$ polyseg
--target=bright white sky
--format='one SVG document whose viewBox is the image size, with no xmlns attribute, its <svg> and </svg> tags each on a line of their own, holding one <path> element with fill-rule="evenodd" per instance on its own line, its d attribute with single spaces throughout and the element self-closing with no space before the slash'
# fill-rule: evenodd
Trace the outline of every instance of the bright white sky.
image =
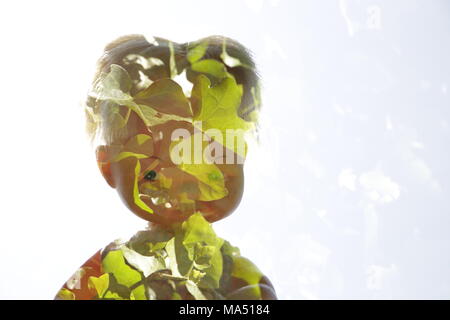
<svg viewBox="0 0 450 320">
<path fill-rule="evenodd" d="M 237 39 L 253 51 L 264 83 L 264 110 L 260 145 L 252 149 L 246 165 L 246 190 L 242 204 L 233 215 L 215 225 L 217 233 L 237 246 L 267 274 L 282 299 L 362 298 L 450 298 L 450 292 L 449 141 L 450 135 L 449 88 L 450 84 L 449 3 L 445 1 L 303 1 L 271 0 L 221 1 L 18 1 L 0 3 L 0 53 L 3 120 L 0 129 L 1 146 L 0 223 L 1 262 L 0 299 L 50 299 L 78 266 L 97 250 L 120 236 L 129 236 L 144 226 L 144 222 L 127 211 L 113 190 L 102 180 L 85 136 L 81 104 L 91 79 L 96 61 L 106 43 L 121 35 L 139 33 L 164 37 L 179 42 L 189 41 L 213 34 L 221 34 Z"/>
</svg>

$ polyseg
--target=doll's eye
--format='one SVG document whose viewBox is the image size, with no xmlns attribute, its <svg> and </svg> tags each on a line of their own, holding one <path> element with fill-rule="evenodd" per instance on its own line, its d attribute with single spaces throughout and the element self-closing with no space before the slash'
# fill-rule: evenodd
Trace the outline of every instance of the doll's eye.
<svg viewBox="0 0 450 320">
<path fill-rule="evenodd" d="M 147 180 L 153 181 L 155 179 L 157 174 L 154 170 L 151 170 L 145 174 L 144 178 Z"/>
</svg>

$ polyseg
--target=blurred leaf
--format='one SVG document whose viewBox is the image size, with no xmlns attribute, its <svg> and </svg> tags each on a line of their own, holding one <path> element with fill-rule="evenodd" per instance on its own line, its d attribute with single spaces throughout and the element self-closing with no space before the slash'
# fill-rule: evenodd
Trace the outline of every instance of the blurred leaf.
<svg viewBox="0 0 450 320">
<path fill-rule="evenodd" d="M 175 77 L 178 73 L 177 67 L 176 65 L 175 52 L 173 42 L 169 41 L 168 40 L 168 44 L 170 53 L 169 68 L 170 66 L 170 76 L 171 78 Z"/>
<path fill-rule="evenodd" d="M 147 300 L 146 291 L 146 289 L 144 285 L 141 285 L 131 291 L 130 298 L 132 300 Z"/>
<path fill-rule="evenodd" d="M 143 159 L 148 158 L 148 155 L 144 154 L 139 154 L 125 151 L 120 153 L 115 157 L 112 160 L 112 162 L 118 162 L 122 160 L 130 157 L 134 157 L 137 159 Z"/>
<path fill-rule="evenodd" d="M 233 259 L 232 276 L 236 278 L 240 279 L 244 281 L 250 285 L 256 285 L 248 288 L 254 291 L 254 296 L 260 296 L 260 290 L 259 283 L 263 275 L 259 269 L 252 262 L 246 258 L 239 256 L 235 256 Z"/>
<path fill-rule="evenodd" d="M 198 61 L 192 64 L 191 67 L 192 70 L 201 73 L 205 74 L 210 75 L 218 79 L 221 79 L 227 76 L 227 74 L 225 66 L 220 62 L 216 60 L 210 59 L 203 59 L 205 60 Z"/>
<path fill-rule="evenodd" d="M 202 41 L 197 45 L 192 48 L 189 49 L 187 54 L 187 58 L 188 60 L 191 64 L 194 63 L 202 58 L 205 54 L 208 47 L 208 42 L 206 41 Z"/>
<path fill-rule="evenodd" d="M 124 298 L 117 293 L 115 292 L 107 291 L 109 292 L 106 292 L 102 299 L 107 300 L 128 300 L 130 299 Z"/>
<path fill-rule="evenodd" d="M 192 113 L 188 99 L 186 98 L 180 85 L 176 82 L 170 79 L 161 79 L 153 83 L 147 88 L 137 93 L 134 97 L 136 103 L 149 106 L 160 112 L 167 114 L 174 114 L 183 117 L 192 117 Z"/>
<path fill-rule="evenodd" d="M 151 256 L 161 250 L 165 248 L 167 241 L 174 237 L 170 232 L 162 228 L 153 228 L 149 230 L 140 231 L 128 241 L 127 245 L 132 249 L 144 256 Z"/>
<path fill-rule="evenodd" d="M 224 240 L 224 241 L 223 245 L 221 249 L 224 255 L 230 256 L 231 257 L 240 256 L 240 252 L 239 248 L 231 245 L 228 241 Z"/>
<path fill-rule="evenodd" d="M 128 100 L 131 98 L 128 93 L 131 89 L 132 83 L 127 71 L 122 67 L 116 64 L 112 64 L 110 67 L 110 72 L 106 74 L 107 73 L 102 73 L 94 89 L 94 97 L 100 100 L 110 100 L 117 101 Z"/>
<path fill-rule="evenodd" d="M 189 279 L 186 283 L 186 288 L 193 297 L 197 300 L 207 300 L 207 299 L 203 294 L 202 292 L 196 284 L 190 280 Z"/>
<path fill-rule="evenodd" d="M 57 294 L 57 299 L 64 300 L 75 300 L 75 294 L 71 291 L 65 288 L 62 288 Z"/>
<path fill-rule="evenodd" d="M 172 295 L 172 300 L 182 300 L 182 298 L 180 294 L 176 292 L 175 291 Z"/>
<path fill-rule="evenodd" d="M 146 134 L 138 134 L 128 140 L 124 147 L 125 151 L 137 154 L 143 154 L 148 156 L 152 156 L 154 152 L 153 147 L 154 149 L 154 142 L 151 136 Z"/>
<path fill-rule="evenodd" d="M 241 66 L 249 69 L 254 69 L 249 65 L 245 64 L 239 59 L 235 57 L 229 55 L 227 51 L 226 39 L 224 37 L 222 45 L 222 52 L 220 56 L 225 65 L 232 68 Z"/>
</svg>

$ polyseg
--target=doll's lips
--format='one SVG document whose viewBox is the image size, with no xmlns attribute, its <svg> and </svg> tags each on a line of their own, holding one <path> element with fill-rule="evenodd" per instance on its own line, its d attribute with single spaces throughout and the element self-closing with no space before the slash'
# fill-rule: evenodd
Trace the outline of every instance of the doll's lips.
<svg viewBox="0 0 450 320">
<path fill-rule="evenodd" d="M 144 202 L 145 199 L 146 201 L 151 203 L 152 206 L 157 206 L 169 204 L 172 206 L 172 200 L 169 196 L 167 192 L 163 190 L 153 190 L 146 188 L 145 188 L 143 192 L 140 195 L 140 196 Z"/>
<path fill-rule="evenodd" d="M 154 202 L 150 196 L 141 193 L 140 197 L 143 202 L 155 212 L 153 213 L 157 215 L 165 221 L 171 223 L 179 221 L 182 221 L 186 219 L 186 213 L 178 209 L 176 205 L 172 205 L 172 202 L 168 202 L 160 204 L 154 204 Z M 170 207 L 167 206 L 169 203 Z"/>
<path fill-rule="evenodd" d="M 166 190 L 152 190 L 144 187 L 141 191 L 140 197 L 142 201 L 159 214 L 180 216 L 180 217 L 186 215 L 186 214 L 195 212 L 195 202 L 193 203 L 193 207 L 191 206 L 186 207 L 185 205 L 176 198 L 170 196 Z"/>
</svg>

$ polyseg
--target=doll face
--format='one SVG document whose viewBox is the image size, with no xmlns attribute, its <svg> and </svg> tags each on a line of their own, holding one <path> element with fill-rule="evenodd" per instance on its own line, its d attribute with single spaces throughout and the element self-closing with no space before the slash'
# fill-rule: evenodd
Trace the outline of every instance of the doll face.
<svg viewBox="0 0 450 320">
<path fill-rule="evenodd" d="M 256 111 L 260 103 L 258 87 L 254 80 L 255 76 L 252 66 L 228 55 L 225 41 L 208 54 L 209 42 L 200 42 L 186 48 L 187 54 L 175 54 L 174 43 L 152 45 L 146 44 L 151 50 L 127 56 L 121 61 L 103 67 L 94 84 L 87 105 L 88 124 L 95 133 L 99 127 L 105 143 L 97 148 L 98 165 L 107 182 L 118 191 L 120 197 L 131 211 L 146 220 L 162 224 L 169 224 L 182 221 L 195 212 L 201 212 L 209 222 L 218 220 L 231 213 L 239 203 L 243 192 L 243 161 L 246 151 L 244 133 L 254 129 Z M 250 72 L 245 86 L 236 79 Z M 209 59 L 217 49 L 221 48 L 220 59 Z M 232 68 L 224 63 L 231 59 L 235 74 L 230 73 Z"/>
<path fill-rule="evenodd" d="M 216 141 L 207 141 L 209 137 L 199 130 L 189 121 L 172 120 L 148 127 L 143 122 L 133 111 L 129 116 L 127 134 L 108 146 L 103 145 L 97 148 L 97 157 L 100 170 L 109 184 L 116 189 L 120 197 L 129 209 L 143 219 L 162 224 L 169 224 L 182 221 L 195 212 L 200 212 L 211 222 L 221 219 L 231 213 L 240 202 L 243 190 L 243 164 L 237 163 L 238 156 L 234 154 L 234 161 L 228 161 L 224 158 L 231 152 Z M 200 163 L 194 163 L 194 153 L 201 147 L 204 152 L 207 145 L 225 150 L 222 154 L 218 152 L 210 152 L 208 159 L 204 158 Z M 182 144 L 186 146 L 191 146 L 191 157 L 184 157 L 182 164 L 173 151 Z M 193 143 L 193 137 L 202 136 L 202 142 L 200 146 Z M 174 136 L 176 132 L 185 134 L 185 138 L 174 141 Z"/>
</svg>

